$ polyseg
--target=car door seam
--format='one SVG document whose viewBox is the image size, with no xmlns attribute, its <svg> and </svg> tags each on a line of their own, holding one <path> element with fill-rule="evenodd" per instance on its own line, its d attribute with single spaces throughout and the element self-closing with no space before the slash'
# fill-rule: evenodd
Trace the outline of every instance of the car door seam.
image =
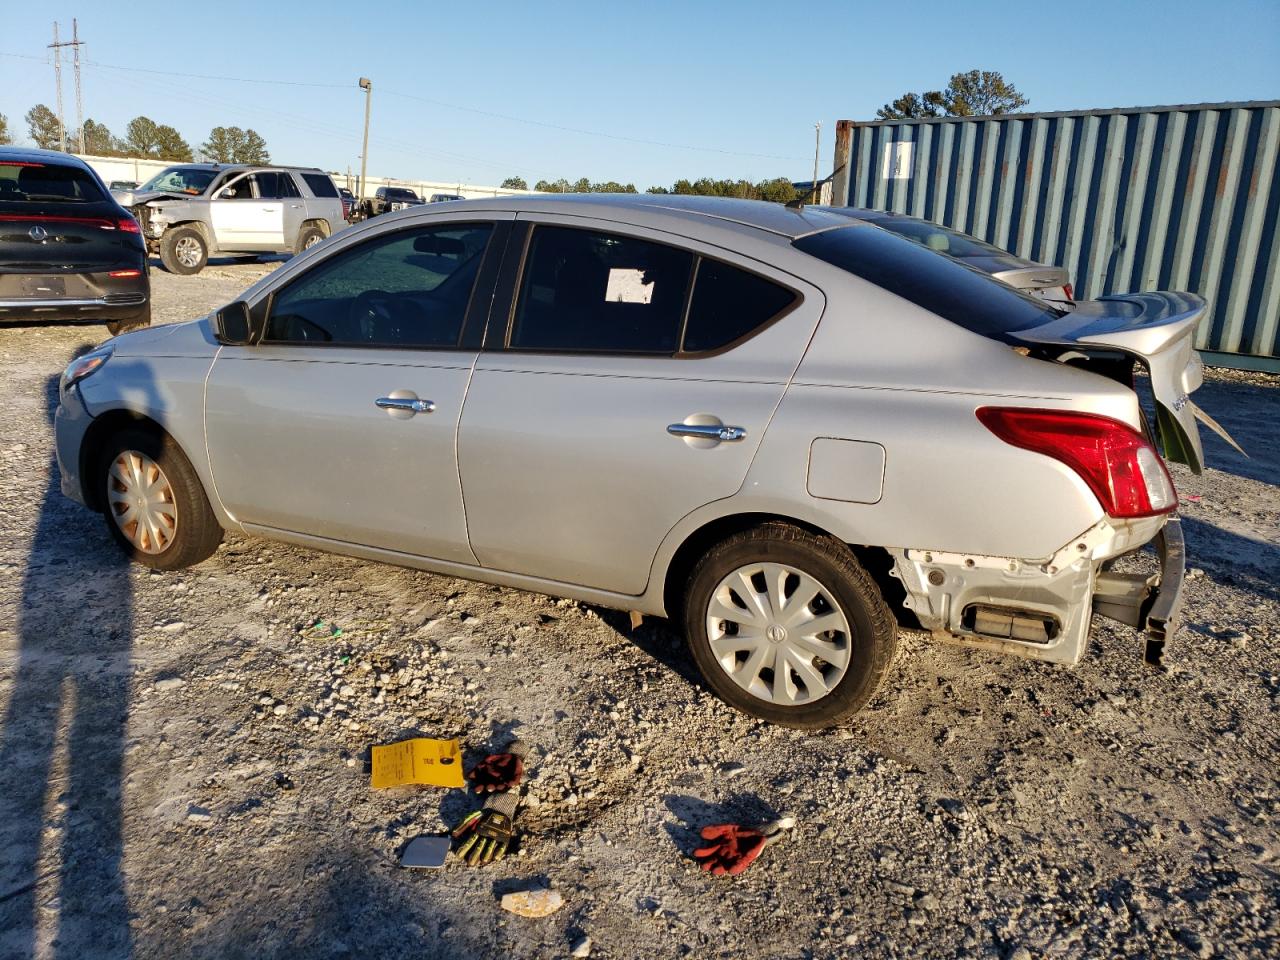
<svg viewBox="0 0 1280 960">
<path fill-rule="evenodd" d="M 239 524 L 238 520 L 227 508 L 218 490 L 217 479 L 209 440 L 208 421 L 208 398 L 209 384 L 216 364 L 225 348 L 220 345 L 216 351 L 206 373 L 202 387 L 202 398 L 201 421 L 205 451 L 205 461 L 208 465 L 209 476 L 213 494 L 218 503 L 219 508 L 234 522 Z"/>
<path fill-rule="evenodd" d="M 455 472 L 459 490 L 467 549 L 478 567 L 484 567 L 473 547 L 471 540 L 465 489 L 462 478 L 460 451 L 460 435 L 467 400 L 481 352 L 477 351 L 470 367 L 454 429 L 453 443 Z"/>
</svg>

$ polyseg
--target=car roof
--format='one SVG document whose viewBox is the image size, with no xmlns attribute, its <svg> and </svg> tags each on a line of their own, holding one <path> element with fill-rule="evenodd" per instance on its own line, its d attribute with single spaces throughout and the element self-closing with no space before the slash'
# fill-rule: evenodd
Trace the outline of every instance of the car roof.
<svg viewBox="0 0 1280 960">
<path fill-rule="evenodd" d="M 84 169 L 90 169 L 87 163 L 76 156 L 56 151 L 35 148 L 0 146 L 0 161 L 54 164 L 59 163 Z"/>
<path fill-rule="evenodd" d="M 825 230 L 850 226 L 850 217 L 805 207 L 793 208 L 767 201 L 686 195 L 640 194 L 538 194 L 500 197 L 489 200 L 462 200 L 462 204 L 493 209 L 599 216 L 607 220 L 614 214 L 624 219 L 635 214 L 666 215 L 715 223 L 723 226 L 735 226 L 751 228 L 791 240 Z"/>
<path fill-rule="evenodd" d="M 284 170 L 313 173 L 325 173 L 317 167 L 306 167 L 272 164 L 215 163 L 201 162 L 174 162 L 169 167 L 180 167 L 190 169 L 199 169 L 213 171 L 231 171 Z"/>
</svg>

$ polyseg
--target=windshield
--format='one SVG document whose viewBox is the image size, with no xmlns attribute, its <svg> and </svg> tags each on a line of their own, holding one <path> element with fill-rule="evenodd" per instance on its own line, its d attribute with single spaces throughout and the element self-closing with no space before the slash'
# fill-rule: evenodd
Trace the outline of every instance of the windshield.
<svg viewBox="0 0 1280 960">
<path fill-rule="evenodd" d="M 87 171 L 74 166 L 16 161 L 0 161 L 0 204 L 30 202 L 80 203 L 101 201 L 105 198 L 94 177 Z"/>
<path fill-rule="evenodd" d="M 798 249 L 868 281 L 908 301 L 973 332 L 1007 342 L 1014 342 L 1009 333 L 1034 327 L 1064 315 L 1041 301 L 1029 296 L 950 256 L 938 255 L 922 245 L 868 224 L 833 229 L 799 238 L 792 243 Z"/>
<path fill-rule="evenodd" d="M 400 201 L 407 200 L 417 201 L 419 199 L 415 193 L 411 190 L 403 188 L 387 188 L 386 195 L 387 199 Z"/>
<path fill-rule="evenodd" d="M 181 193 L 194 196 L 203 194 L 219 171 L 196 167 L 175 166 L 167 168 L 148 181 L 141 187 L 139 192 L 160 192 Z"/>
</svg>

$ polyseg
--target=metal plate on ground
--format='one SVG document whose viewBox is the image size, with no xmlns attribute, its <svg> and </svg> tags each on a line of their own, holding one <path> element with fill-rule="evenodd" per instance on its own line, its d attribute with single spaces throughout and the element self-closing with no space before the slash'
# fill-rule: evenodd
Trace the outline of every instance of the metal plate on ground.
<svg viewBox="0 0 1280 960">
<path fill-rule="evenodd" d="M 438 869 L 444 866 L 451 846 L 450 838 L 446 835 L 418 837 L 409 842 L 402 856 L 401 866 L 408 868 Z"/>
</svg>

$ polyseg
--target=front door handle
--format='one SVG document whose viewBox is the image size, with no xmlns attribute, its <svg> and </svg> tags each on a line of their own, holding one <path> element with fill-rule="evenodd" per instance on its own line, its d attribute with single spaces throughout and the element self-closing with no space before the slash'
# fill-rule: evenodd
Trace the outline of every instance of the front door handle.
<svg viewBox="0 0 1280 960">
<path fill-rule="evenodd" d="M 675 423 L 667 426 L 667 432 L 673 436 L 694 438 L 728 442 L 734 442 L 742 440 L 746 435 L 747 431 L 744 427 L 712 424 L 708 425 L 698 424 Z"/>
<path fill-rule="evenodd" d="M 433 401 L 416 398 L 387 396 L 378 398 L 374 402 L 377 407 L 395 413 L 404 412 L 411 416 L 420 413 L 432 413 L 436 409 Z"/>
</svg>

